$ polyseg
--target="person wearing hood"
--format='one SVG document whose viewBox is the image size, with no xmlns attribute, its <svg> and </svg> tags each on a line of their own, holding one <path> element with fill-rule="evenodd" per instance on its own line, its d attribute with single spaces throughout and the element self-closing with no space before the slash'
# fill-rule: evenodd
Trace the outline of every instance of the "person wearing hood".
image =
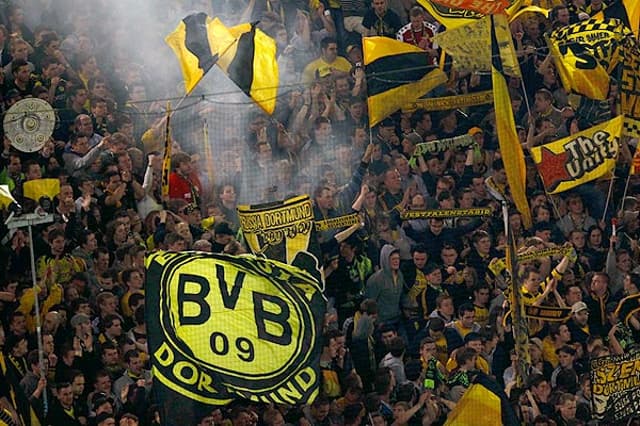
<svg viewBox="0 0 640 426">
<path fill-rule="evenodd" d="M 398 249 L 392 245 L 386 244 L 381 248 L 380 257 L 380 269 L 369 278 L 366 285 L 364 297 L 368 299 L 372 299 L 376 301 L 378 305 L 378 324 L 399 324 L 401 316 L 400 305 L 400 300 L 405 283 L 402 272 L 400 270 L 400 254 Z"/>
</svg>

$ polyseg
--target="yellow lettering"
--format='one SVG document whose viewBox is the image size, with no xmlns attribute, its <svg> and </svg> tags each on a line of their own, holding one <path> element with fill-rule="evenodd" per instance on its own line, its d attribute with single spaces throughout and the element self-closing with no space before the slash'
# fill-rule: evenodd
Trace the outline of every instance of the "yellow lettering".
<svg viewBox="0 0 640 426">
<path fill-rule="evenodd" d="M 174 357 L 173 353 L 171 349 L 165 341 L 162 344 L 154 354 L 155 357 L 158 361 L 161 366 L 166 367 L 170 365 L 174 362 Z"/>
<path fill-rule="evenodd" d="M 200 377 L 198 382 L 198 386 L 197 386 L 199 391 L 204 391 L 212 393 L 215 393 L 215 391 L 211 385 L 212 381 L 212 377 L 209 375 L 201 372 Z"/>
<path fill-rule="evenodd" d="M 183 361 L 181 361 L 176 363 L 173 367 L 173 373 L 176 378 L 182 382 L 189 385 L 194 385 L 198 380 L 198 369 L 190 363 Z M 183 374 L 184 370 L 189 370 L 189 375 L 188 377 Z"/>
</svg>

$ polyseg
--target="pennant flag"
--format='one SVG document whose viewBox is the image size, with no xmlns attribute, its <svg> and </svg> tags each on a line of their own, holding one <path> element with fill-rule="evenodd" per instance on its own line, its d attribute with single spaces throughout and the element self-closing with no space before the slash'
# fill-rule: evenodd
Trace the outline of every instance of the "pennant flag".
<svg viewBox="0 0 640 426">
<path fill-rule="evenodd" d="M 601 20 L 592 19 L 556 29 L 549 36 L 547 41 L 563 85 L 566 90 L 586 96 L 593 99 L 602 100 L 606 99 L 609 91 L 609 76 L 622 60 L 622 44 L 625 37 L 630 34 L 619 21 L 612 19 Z"/>
<path fill-rule="evenodd" d="M 478 53 L 485 51 L 491 40 L 491 29 L 488 17 L 480 19 L 474 20 L 466 24 L 453 29 L 437 34 L 434 38 L 434 42 L 445 51 L 453 59 L 453 63 L 456 69 L 460 71 L 487 71 L 491 69 L 491 57 L 487 55 L 482 55 Z"/>
<path fill-rule="evenodd" d="M 466 9 L 460 5 L 465 5 L 470 8 L 469 4 L 476 3 L 479 7 L 493 9 L 496 2 L 491 2 L 471 0 L 418 0 L 419 4 L 426 9 L 428 13 L 449 30 L 468 24 L 483 17 L 485 15 L 474 10 Z M 524 2 L 523 0 L 508 0 L 504 2 L 508 5 L 503 10 L 510 16 L 518 10 Z M 483 3 L 489 3 L 484 6 Z M 492 14 L 497 12 L 488 12 Z"/>
<path fill-rule="evenodd" d="M 174 31 L 165 38 L 166 43 L 172 48 L 180 63 L 185 84 L 186 93 L 189 94 L 217 61 L 220 53 L 224 51 L 236 41 L 227 28 L 217 18 L 212 19 L 204 13 L 196 13 L 185 17 Z"/>
<path fill-rule="evenodd" d="M 437 86 L 447 81 L 446 75 L 439 69 L 434 69 L 429 62 L 429 58 L 425 51 L 413 45 L 385 37 L 364 37 L 363 42 L 364 61 L 366 66 L 370 128 L 374 126 L 385 118 L 405 105 L 414 101 Z"/>
<path fill-rule="evenodd" d="M 541 146 L 531 148 L 531 154 L 543 181 L 547 192 L 551 194 L 560 193 L 603 176 L 613 170 L 615 166 L 619 148 L 619 141 L 622 131 L 624 116 L 620 116 L 570 136 Z"/>
<path fill-rule="evenodd" d="M 270 116 L 274 111 L 276 104 L 279 80 L 279 72 L 276 57 L 276 45 L 274 40 L 257 28 L 255 23 L 248 23 L 229 28 L 229 32 L 237 41 L 221 54 L 217 64 L 242 91 L 256 102 Z"/>
<path fill-rule="evenodd" d="M 492 76 L 496 121 L 496 129 L 501 153 L 503 160 L 511 195 L 517 209 L 521 213 L 524 226 L 528 228 L 532 225 L 531 213 L 526 194 L 526 170 L 523 151 L 515 127 L 515 123 L 505 74 L 507 70 L 511 70 L 513 76 L 521 77 L 507 20 L 504 15 L 490 16 L 492 26 L 491 35 Z M 504 66 L 505 62 L 509 67 Z"/>
<path fill-rule="evenodd" d="M 590 364 L 590 369 L 592 396 L 592 408 L 591 412 L 594 419 L 603 420 L 605 424 L 625 424 L 625 420 L 637 416 L 638 411 L 636 407 L 640 406 L 640 378 L 638 374 L 638 367 L 640 363 L 640 350 L 631 350 L 624 354 L 618 355 L 612 355 L 591 359 Z"/>
<path fill-rule="evenodd" d="M 638 5 L 637 0 L 618 0 L 609 5 L 602 11 L 594 15 L 593 18 L 602 20 L 607 18 L 618 19 L 628 28 L 633 32 L 637 38 L 640 34 L 640 8 Z"/>
<path fill-rule="evenodd" d="M 166 252 L 158 251 L 147 258 L 146 302 L 149 351 L 154 378 L 154 388 L 157 384 L 165 425 L 184 425 L 184 419 L 196 419 L 212 410 L 212 406 L 224 404 L 236 398 L 244 398 L 258 402 L 282 404 L 310 403 L 318 396 L 320 379 L 319 366 L 323 318 L 326 303 L 318 280 L 306 271 L 280 262 L 248 255 L 238 257 L 200 252 Z"/>
</svg>

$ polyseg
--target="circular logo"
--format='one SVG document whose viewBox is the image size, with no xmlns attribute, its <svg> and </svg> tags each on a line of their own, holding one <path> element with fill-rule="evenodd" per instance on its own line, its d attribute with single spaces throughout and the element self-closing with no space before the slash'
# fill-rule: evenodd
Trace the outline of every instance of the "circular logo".
<svg viewBox="0 0 640 426">
<path fill-rule="evenodd" d="M 267 399 L 280 387 L 294 387 L 300 395 L 311 388 L 316 378 L 312 371 L 301 372 L 320 351 L 316 343 L 319 331 L 319 314 L 324 303 L 318 284 L 310 275 L 296 268 L 273 261 L 251 257 L 240 258 L 218 255 L 171 253 L 159 281 L 160 291 L 158 301 L 159 323 L 163 336 L 162 343 L 154 354 L 154 364 L 164 378 L 199 398 L 207 398 L 214 394 L 222 395 L 231 392 L 255 396 L 260 395 Z"/>
</svg>

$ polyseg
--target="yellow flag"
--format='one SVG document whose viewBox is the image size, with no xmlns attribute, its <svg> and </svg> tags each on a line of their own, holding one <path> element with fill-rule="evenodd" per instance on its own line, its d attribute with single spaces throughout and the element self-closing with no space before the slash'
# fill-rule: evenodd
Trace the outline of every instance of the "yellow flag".
<svg viewBox="0 0 640 426">
<path fill-rule="evenodd" d="M 487 55 L 482 55 L 478 53 L 485 51 L 491 40 L 491 27 L 489 17 L 484 18 L 473 20 L 466 24 L 453 29 L 437 34 L 434 38 L 434 42 L 443 49 L 446 53 L 452 57 L 455 68 L 460 71 L 487 71 L 491 69 L 491 57 Z"/>
<path fill-rule="evenodd" d="M 165 38 L 166 43 L 171 47 L 179 61 L 184 79 L 186 94 L 190 93 L 218 59 L 219 55 L 235 42 L 234 37 L 218 18 L 212 19 L 202 12 L 186 16 L 179 24 L 176 29 Z"/>
<path fill-rule="evenodd" d="M 523 151 L 515 127 L 515 123 L 505 74 L 510 70 L 513 76 L 519 77 L 520 73 L 512 40 L 510 34 L 507 20 L 504 15 L 490 16 L 492 21 L 491 42 L 491 54 L 493 63 L 492 74 L 496 121 L 496 129 L 498 137 L 501 155 L 503 160 L 511 195 L 517 209 L 521 214 L 525 227 L 529 228 L 532 224 L 531 213 L 526 195 L 526 170 Z"/>
<path fill-rule="evenodd" d="M 531 153 L 535 163 L 542 178 L 546 189 L 551 194 L 560 193 L 603 176 L 614 169 L 619 148 L 619 140 L 622 132 L 624 116 L 619 116 L 613 119 L 570 136 L 548 144 L 532 148 Z"/>
<path fill-rule="evenodd" d="M 437 86 L 446 82 L 447 76 L 439 69 L 433 68 L 425 51 L 413 45 L 385 37 L 365 37 L 363 41 L 363 50 L 367 79 L 369 119 L 369 125 L 372 127 L 394 112 L 417 99 Z"/>
<path fill-rule="evenodd" d="M 605 100 L 609 90 L 609 76 L 622 60 L 622 41 L 624 37 L 630 34 L 618 20 L 612 19 L 601 20 L 592 19 L 554 30 L 549 36 L 547 42 L 563 85 L 566 90 L 586 96 L 593 99 Z"/>
<path fill-rule="evenodd" d="M 220 57 L 217 64 L 242 91 L 253 99 L 269 116 L 274 112 L 277 98 L 279 81 L 279 71 L 276 59 L 276 46 L 275 41 L 264 33 L 253 24 L 245 23 L 228 29 L 235 41 Z"/>
</svg>

